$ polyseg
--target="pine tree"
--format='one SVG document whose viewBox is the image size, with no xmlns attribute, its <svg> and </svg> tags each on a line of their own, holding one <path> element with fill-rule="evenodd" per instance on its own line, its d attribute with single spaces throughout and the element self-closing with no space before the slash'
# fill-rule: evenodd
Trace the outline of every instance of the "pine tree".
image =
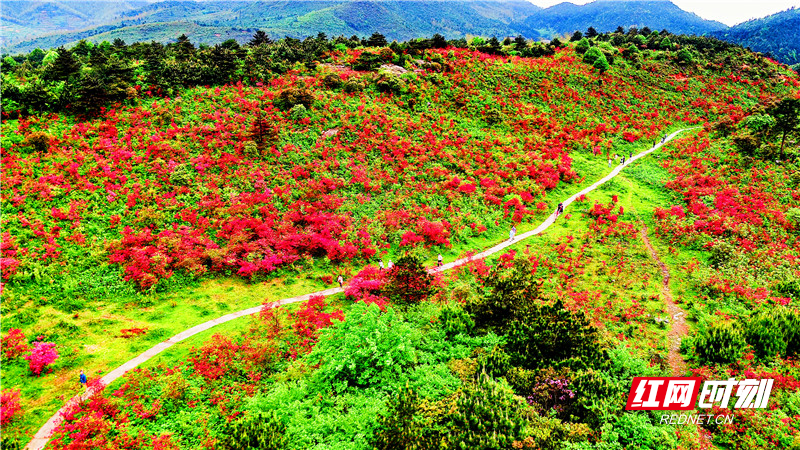
<svg viewBox="0 0 800 450">
<path fill-rule="evenodd" d="M 376 32 L 369 37 L 366 42 L 367 46 L 374 47 L 384 47 L 388 45 L 385 36 L 380 33 Z"/>
<path fill-rule="evenodd" d="M 406 383 L 405 387 L 401 387 L 397 393 L 391 397 L 387 404 L 387 413 L 379 415 L 378 420 L 379 427 L 375 434 L 375 449 L 380 450 L 417 450 L 432 449 L 436 447 L 423 434 L 423 424 L 420 418 L 419 399 L 414 389 Z"/>
<path fill-rule="evenodd" d="M 277 417 L 275 413 L 258 412 L 246 414 L 243 418 L 236 421 L 230 422 L 226 425 L 219 443 L 221 449 L 226 450 L 280 450 L 286 448 L 287 444 L 286 434 L 286 427 Z"/>
<path fill-rule="evenodd" d="M 589 38 L 597 37 L 598 33 L 594 27 L 590 26 L 587 30 L 586 37 Z"/>
<path fill-rule="evenodd" d="M 252 38 L 247 44 L 251 47 L 256 47 L 262 45 L 267 45 L 272 43 L 272 41 L 268 35 L 262 30 L 257 30 L 254 34 Z"/>
<path fill-rule="evenodd" d="M 525 39 L 522 35 L 518 35 L 515 39 L 514 41 L 515 47 L 516 50 L 520 50 L 520 51 L 528 47 L 527 41 Z"/>
<path fill-rule="evenodd" d="M 784 148 L 787 135 L 790 135 L 800 129 L 800 99 L 785 97 L 779 101 L 776 105 L 768 109 L 768 113 L 775 119 L 776 123 L 775 127 L 781 134 L 780 159 L 785 159 Z"/>
<path fill-rule="evenodd" d="M 78 74 L 81 65 L 69 50 L 65 49 L 63 46 L 57 49 L 57 57 L 47 69 L 45 78 L 56 81 L 66 81 Z"/>
<path fill-rule="evenodd" d="M 448 44 L 445 38 L 445 37 L 438 33 L 435 33 L 431 39 L 432 43 L 432 47 L 435 48 L 446 48 Z"/>
</svg>

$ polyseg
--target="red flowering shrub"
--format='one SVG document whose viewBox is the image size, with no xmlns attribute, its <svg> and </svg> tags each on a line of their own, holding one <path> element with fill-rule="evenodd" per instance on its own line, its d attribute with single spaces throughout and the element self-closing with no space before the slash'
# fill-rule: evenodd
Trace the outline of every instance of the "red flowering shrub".
<svg viewBox="0 0 800 450">
<path fill-rule="evenodd" d="M 376 303 L 382 309 L 389 299 L 381 294 L 388 280 L 386 276 L 386 270 L 381 270 L 374 266 L 370 265 L 363 269 L 351 279 L 345 291 L 345 296 L 356 301 L 362 301 L 367 304 Z"/>
<path fill-rule="evenodd" d="M 8 359 L 13 359 L 31 350 L 29 346 L 28 346 L 26 338 L 23 332 L 19 329 L 12 328 L 8 332 L 2 339 L 2 348 L 3 356 Z"/>
<path fill-rule="evenodd" d="M 0 395 L 0 426 L 6 426 L 16 419 L 21 410 L 20 400 L 19 396 L 21 391 L 17 390 L 3 389 Z"/>
<path fill-rule="evenodd" d="M 39 376 L 46 367 L 48 365 L 53 363 L 59 356 L 56 350 L 55 351 L 56 344 L 51 342 L 35 342 L 30 354 L 24 356 L 25 359 L 29 361 L 29 370 L 35 375 Z"/>
</svg>

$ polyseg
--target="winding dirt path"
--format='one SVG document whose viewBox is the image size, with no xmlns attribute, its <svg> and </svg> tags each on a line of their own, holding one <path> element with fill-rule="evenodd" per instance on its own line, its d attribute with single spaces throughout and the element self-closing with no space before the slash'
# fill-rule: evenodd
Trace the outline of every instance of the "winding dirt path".
<svg viewBox="0 0 800 450">
<path fill-rule="evenodd" d="M 186 330 L 158 344 L 120 366 L 107 374 L 101 379 L 104 385 L 108 385 L 129 371 L 177 343 L 215 326 L 237 318 L 254 314 L 261 311 L 262 305 L 228 314 L 203 323 Z M 475 255 L 453 261 L 442 266 L 428 269 L 428 273 L 436 273 L 452 269 L 475 260 L 482 259 L 517 243 L 522 240 L 539 234 L 555 222 L 556 217 L 554 212 L 547 218 L 534 230 L 518 235 L 513 241 L 507 240 Z M 90 389 L 82 394 L 77 395 L 71 399 L 38 430 L 34 437 L 26 446 L 26 450 L 40 450 L 45 447 L 54 430 L 62 420 L 62 414 L 72 406 L 92 396 L 95 392 Z M 631 163 L 653 152 L 682 132 L 702 127 L 692 127 L 676 131 L 666 137 L 663 142 L 659 142 L 651 148 L 636 155 L 624 164 L 619 164 L 607 175 L 590 186 L 571 196 L 563 202 L 564 209 L 579 197 L 592 191 L 601 185 L 613 178 Z M 287 298 L 276 301 L 274 305 L 282 305 L 309 300 L 310 296 L 320 295 L 327 296 L 342 292 L 345 288 L 333 288 L 295 297 Z"/>
<path fill-rule="evenodd" d="M 668 334 L 669 341 L 668 364 L 671 370 L 673 376 L 684 376 L 687 371 L 687 366 L 680 352 L 681 339 L 688 334 L 688 327 L 685 322 L 686 312 L 679 306 L 675 302 L 669 286 L 670 276 L 668 268 L 659 258 L 647 235 L 648 229 L 644 225 L 640 234 L 645 245 L 648 249 L 652 257 L 659 266 L 662 276 L 662 283 L 661 290 L 666 303 L 670 321 L 670 330 Z"/>
</svg>

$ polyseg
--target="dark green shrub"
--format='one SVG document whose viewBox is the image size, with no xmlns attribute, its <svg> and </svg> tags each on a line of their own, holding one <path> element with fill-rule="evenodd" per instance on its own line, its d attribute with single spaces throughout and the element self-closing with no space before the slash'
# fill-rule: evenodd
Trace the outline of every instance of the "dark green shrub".
<svg viewBox="0 0 800 450">
<path fill-rule="evenodd" d="M 745 327 L 745 338 L 748 344 L 752 346 L 753 351 L 758 358 L 762 360 L 770 360 L 778 354 L 782 355 L 786 354 L 787 338 L 781 314 L 770 311 L 763 311 L 750 318 Z"/>
<path fill-rule="evenodd" d="M 532 266 L 528 260 L 520 258 L 514 261 L 514 265 L 511 269 L 496 266 L 490 271 L 484 282 L 484 286 L 490 290 L 487 294 L 466 304 L 466 309 L 473 317 L 478 328 L 485 330 L 494 330 L 498 333 L 504 333 L 516 317 L 529 307 L 539 296 L 539 289 L 541 284 L 532 273 Z"/>
<path fill-rule="evenodd" d="M 585 53 L 583 57 L 583 61 L 591 66 L 597 60 L 603 56 L 602 51 L 597 47 L 590 47 Z"/>
<path fill-rule="evenodd" d="M 590 47 L 590 43 L 587 38 L 582 38 L 576 45 L 575 49 L 577 53 L 582 54 L 588 51 Z"/>
<path fill-rule="evenodd" d="M 310 108 L 314 100 L 313 96 L 309 90 L 305 88 L 292 87 L 283 90 L 277 95 L 273 101 L 273 104 L 279 109 L 286 112 L 296 105 L 301 104 L 307 108 Z"/>
<path fill-rule="evenodd" d="M 220 439 L 219 445 L 221 449 L 228 450 L 277 450 L 286 448 L 287 441 L 285 435 L 286 427 L 277 417 L 275 413 L 258 412 L 253 414 L 249 413 L 239 420 L 227 423 Z"/>
<path fill-rule="evenodd" d="M 525 423 L 523 415 L 524 405 L 521 400 L 515 398 L 511 390 L 495 381 L 487 373 L 482 373 L 474 385 L 467 387 L 457 399 L 456 410 L 450 415 L 450 427 L 449 444 L 447 448 L 477 450 L 502 449 L 511 448 L 513 442 L 522 440 Z"/>
<path fill-rule="evenodd" d="M 564 308 L 559 299 L 552 305 L 535 306 L 530 308 L 513 322 L 508 332 L 506 349 L 511 356 L 514 364 L 524 368 L 533 369 L 550 366 L 567 366 L 576 370 L 594 366 L 603 360 L 603 352 L 600 347 L 598 330 L 590 324 L 583 313 L 572 313 Z"/>
<path fill-rule="evenodd" d="M 344 92 L 348 93 L 361 92 L 364 88 L 364 84 L 355 79 L 351 79 L 344 83 L 343 88 Z"/>
<path fill-rule="evenodd" d="M 482 352 L 478 357 L 478 363 L 485 373 L 493 377 L 500 377 L 505 375 L 511 367 L 510 363 L 511 357 L 501 348 L 496 346 L 489 352 Z"/>
<path fill-rule="evenodd" d="M 383 62 L 383 61 L 380 55 L 372 52 L 364 51 L 359 56 L 353 63 L 353 69 L 359 71 L 371 71 L 377 69 Z"/>
<path fill-rule="evenodd" d="M 695 341 L 695 353 L 702 363 L 731 363 L 739 360 L 743 354 L 745 349 L 746 343 L 744 336 L 740 328 L 729 324 L 718 324 L 702 333 Z"/>
<path fill-rule="evenodd" d="M 340 76 L 335 74 L 330 74 L 325 76 L 323 80 L 324 85 L 330 89 L 337 89 L 342 85 L 342 81 Z"/>
<path fill-rule="evenodd" d="M 475 323 L 471 316 L 463 308 L 456 306 L 445 307 L 440 313 L 439 318 L 440 327 L 449 338 L 459 334 L 469 334 L 475 329 Z"/>
<path fill-rule="evenodd" d="M 401 387 L 397 393 L 390 398 L 387 404 L 387 413 L 378 415 L 378 426 L 374 438 L 374 445 L 376 450 L 420 450 L 435 447 L 423 434 L 424 423 L 420 409 L 419 398 L 414 390 L 407 383 L 405 387 Z"/>
<path fill-rule="evenodd" d="M 800 314 L 796 311 L 783 308 L 769 311 L 762 311 L 750 318 L 745 325 L 745 338 L 748 344 L 752 346 L 755 355 L 762 360 L 769 361 L 777 355 L 784 356 L 795 356 L 800 353 Z"/>
</svg>

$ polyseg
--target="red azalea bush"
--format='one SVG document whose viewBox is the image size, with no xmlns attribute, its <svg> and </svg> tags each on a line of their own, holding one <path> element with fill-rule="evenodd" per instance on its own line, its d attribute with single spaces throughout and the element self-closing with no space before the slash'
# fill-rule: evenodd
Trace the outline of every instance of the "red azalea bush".
<svg viewBox="0 0 800 450">
<path fill-rule="evenodd" d="M 16 419 L 21 411 L 20 398 L 20 390 L 3 389 L 0 395 L 0 426 L 6 426 Z"/>
<path fill-rule="evenodd" d="M 27 340 L 23 332 L 19 329 L 11 328 L 8 332 L 2 339 L 1 343 L 3 356 L 7 359 L 14 359 L 31 350 L 27 343 Z"/>
<path fill-rule="evenodd" d="M 25 355 L 24 358 L 29 361 L 29 370 L 35 375 L 39 376 L 46 367 L 54 362 L 59 356 L 56 350 L 55 351 L 56 344 L 51 342 L 38 342 L 38 341 L 33 344 L 30 354 Z"/>
</svg>

